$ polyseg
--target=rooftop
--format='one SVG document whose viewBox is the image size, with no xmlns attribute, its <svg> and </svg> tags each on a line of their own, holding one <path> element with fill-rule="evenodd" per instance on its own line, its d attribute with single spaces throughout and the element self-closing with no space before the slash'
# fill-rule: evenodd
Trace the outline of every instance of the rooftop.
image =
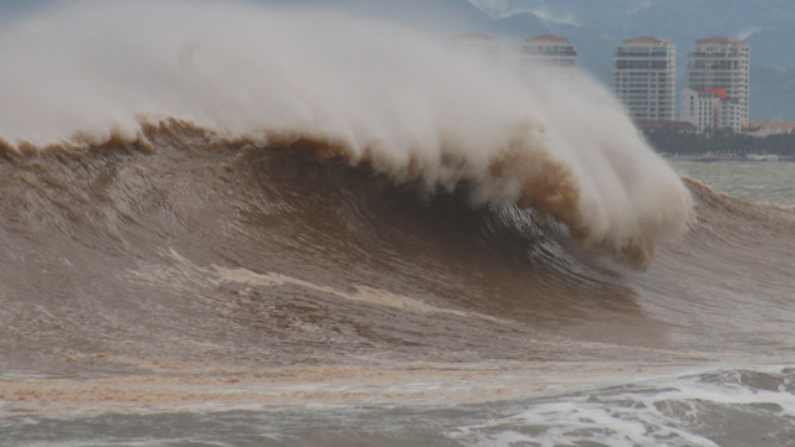
<svg viewBox="0 0 795 447">
<path fill-rule="evenodd" d="M 641 36 L 639 37 L 623 40 L 624 44 L 633 43 L 671 43 L 671 40 L 661 39 L 656 37 L 650 36 Z"/>
<path fill-rule="evenodd" d="M 746 43 L 742 40 L 726 37 L 708 37 L 710 38 L 705 38 L 697 40 L 696 39 L 696 43 Z"/>
<path fill-rule="evenodd" d="M 567 39 L 559 36 L 551 35 L 539 35 L 525 39 L 525 42 L 536 41 L 550 41 L 563 42 L 567 43 L 570 41 Z"/>
<path fill-rule="evenodd" d="M 452 37 L 452 39 L 461 40 L 477 40 L 490 41 L 494 40 L 494 37 L 483 33 L 462 33 Z"/>
<path fill-rule="evenodd" d="M 711 93 L 716 97 L 720 99 L 726 99 L 726 88 L 690 88 L 694 91 L 701 93 Z"/>
</svg>

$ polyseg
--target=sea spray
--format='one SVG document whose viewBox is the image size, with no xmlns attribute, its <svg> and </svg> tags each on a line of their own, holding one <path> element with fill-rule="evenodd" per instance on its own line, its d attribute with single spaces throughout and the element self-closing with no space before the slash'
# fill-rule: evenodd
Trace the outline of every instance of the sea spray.
<svg viewBox="0 0 795 447">
<path fill-rule="evenodd" d="M 439 32 L 426 33 L 371 19 L 303 9 L 281 10 L 243 3 L 170 1 L 113 2 L 83 1 L 45 11 L 10 24 L 0 35 L 0 47 L 7 60 L 0 69 L 0 134 L 8 150 L 82 143 L 88 148 L 112 138 L 145 139 L 142 125 L 173 119 L 207 130 L 221 139 L 243 139 L 260 146 L 311 146 L 318 156 L 341 158 L 353 165 L 365 164 L 399 182 L 415 179 L 453 189 L 461 180 L 474 183 L 475 201 L 512 202 L 547 213 L 567 224 L 583 247 L 606 252 L 622 262 L 642 268 L 649 265 L 656 243 L 681 235 L 691 218 L 691 201 L 686 188 L 662 160 L 645 144 L 618 103 L 600 87 L 580 74 L 564 79 L 522 78 L 505 64 L 491 64 L 451 50 Z"/>
</svg>

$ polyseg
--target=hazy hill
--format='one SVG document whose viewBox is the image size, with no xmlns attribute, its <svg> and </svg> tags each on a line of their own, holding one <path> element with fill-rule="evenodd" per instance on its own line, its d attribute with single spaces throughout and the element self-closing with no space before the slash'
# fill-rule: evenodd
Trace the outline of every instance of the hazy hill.
<svg viewBox="0 0 795 447">
<path fill-rule="evenodd" d="M 696 39 L 713 36 L 727 36 L 745 39 L 751 47 L 752 72 L 751 77 L 751 120 L 795 120 L 795 52 L 792 47 L 795 42 L 795 1 L 789 0 L 481 0 L 301 0 L 305 3 L 343 8 L 405 22 L 428 28 L 491 33 L 503 41 L 505 51 L 515 51 L 520 40 L 539 34 L 555 34 L 567 37 L 577 46 L 579 65 L 608 87 L 612 85 L 612 54 L 623 39 L 645 35 L 652 35 L 671 40 L 677 46 L 678 90 L 684 88 L 688 52 L 692 51 Z M 273 0 L 295 5 L 296 1 Z"/>
<path fill-rule="evenodd" d="M 512 34 L 521 34 L 523 24 L 529 25 L 536 22 L 536 18 L 544 18 L 546 27 L 563 33 L 575 35 L 602 42 L 612 39 L 614 45 L 623 39 L 644 35 L 653 35 L 671 40 L 677 45 L 680 56 L 684 57 L 693 47 L 693 41 L 700 38 L 714 36 L 727 36 L 746 39 L 751 47 L 754 63 L 777 68 L 795 68 L 795 53 L 788 48 L 795 39 L 795 2 L 787 0 L 530 0 L 470 0 L 470 2 L 499 22 L 504 23 L 503 29 Z M 606 55 L 611 54 L 612 48 L 606 47 Z M 589 46 L 592 42 L 576 42 Z M 486 5 L 503 5 L 498 7 Z"/>
<path fill-rule="evenodd" d="M 578 64 L 607 86 L 611 86 L 612 53 L 623 39 L 645 35 L 651 35 L 672 40 L 677 46 L 678 83 L 677 90 L 683 88 L 688 52 L 692 51 L 695 39 L 720 35 L 746 39 L 751 48 L 751 120 L 795 120 L 795 7 L 795 1 L 789 0 L 427 0 L 248 0 L 286 7 L 312 6 L 376 16 L 442 32 L 483 32 L 498 36 L 503 42 L 505 52 L 515 51 L 520 39 L 540 34 L 557 34 L 568 38 L 578 47 Z M 0 16 L 51 3 L 56 0 L 0 0 Z"/>
<path fill-rule="evenodd" d="M 785 70 L 766 67 L 758 65 L 752 65 L 751 69 L 750 104 L 751 117 L 755 120 L 795 121 L 795 68 L 790 68 Z"/>
<path fill-rule="evenodd" d="M 518 40 L 529 35 L 550 33 L 567 37 L 577 46 L 579 64 L 608 86 L 610 82 L 613 50 L 623 39 L 645 35 L 652 35 L 671 40 L 677 46 L 678 90 L 685 87 L 685 77 L 688 52 L 692 51 L 696 39 L 713 36 L 727 36 L 745 39 L 751 48 L 751 120 L 795 120 L 795 2 L 787 0 L 582 0 L 469 0 L 492 19 L 497 32 L 506 37 Z"/>
</svg>

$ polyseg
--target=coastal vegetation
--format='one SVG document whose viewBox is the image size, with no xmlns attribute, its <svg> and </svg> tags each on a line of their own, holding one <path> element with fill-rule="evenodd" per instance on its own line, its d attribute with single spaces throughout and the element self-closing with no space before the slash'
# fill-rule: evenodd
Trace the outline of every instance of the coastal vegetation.
<svg viewBox="0 0 795 447">
<path fill-rule="evenodd" d="M 644 131 L 644 136 L 647 142 L 656 150 L 661 153 L 675 155 L 695 156 L 707 154 L 713 154 L 719 156 L 731 156 L 743 158 L 750 154 L 771 154 L 786 157 L 795 157 L 795 134 L 789 133 L 775 134 L 762 137 L 733 132 L 729 129 L 725 129 L 703 134 L 688 133 L 672 128 L 663 128 Z"/>
</svg>

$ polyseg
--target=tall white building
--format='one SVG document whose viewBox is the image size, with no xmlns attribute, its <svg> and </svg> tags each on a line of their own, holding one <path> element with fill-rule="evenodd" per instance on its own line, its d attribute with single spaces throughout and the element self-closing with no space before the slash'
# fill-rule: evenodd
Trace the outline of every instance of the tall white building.
<svg viewBox="0 0 795 447">
<path fill-rule="evenodd" d="M 493 37 L 489 35 L 481 33 L 463 33 L 451 37 L 449 41 L 451 48 L 455 51 L 473 56 L 489 62 L 494 62 L 500 59 L 501 53 L 501 47 L 499 42 Z"/>
<path fill-rule="evenodd" d="M 624 40 L 618 47 L 614 55 L 615 64 L 613 73 L 615 94 L 625 106 L 634 120 L 661 121 L 673 121 L 675 117 L 675 91 L 676 57 L 675 46 L 668 40 L 647 36 Z"/>
<path fill-rule="evenodd" d="M 567 39 L 562 37 L 551 35 L 540 35 L 525 39 L 520 44 L 519 50 L 520 54 L 520 60 L 523 67 L 530 69 L 540 66 L 547 68 L 574 68 L 576 64 L 576 58 L 577 54 L 575 46 Z"/>
<path fill-rule="evenodd" d="M 688 87 L 694 89 L 725 89 L 727 101 L 738 104 L 740 122 L 747 122 L 749 118 L 750 49 L 744 41 L 725 37 L 713 37 L 698 40 L 697 39 L 694 51 L 688 54 Z"/>
</svg>

